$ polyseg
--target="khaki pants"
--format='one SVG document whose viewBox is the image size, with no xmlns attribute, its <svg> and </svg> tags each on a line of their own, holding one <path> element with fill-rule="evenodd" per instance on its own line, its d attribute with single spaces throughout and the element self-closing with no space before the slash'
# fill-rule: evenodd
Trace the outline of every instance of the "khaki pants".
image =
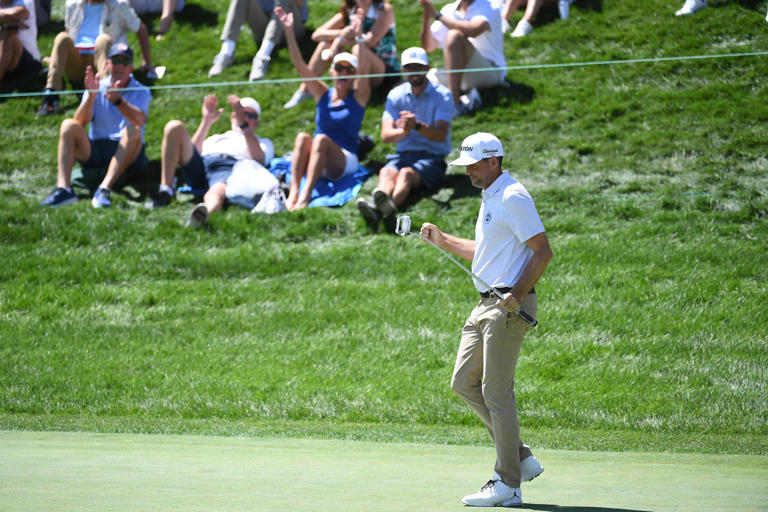
<svg viewBox="0 0 768 512">
<path fill-rule="evenodd" d="M 510 487 L 520 487 L 520 462 L 532 454 L 530 448 L 521 441 L 514 389 L 515 370 L 524 335 L 530 327 L 514 313 L 510 313 L 496 305 L 496 297 L 481 300 L 464 324 L 451 384 L 452 389 L 473 409 L 488 430 L 495 445 L 497 454 L 495 470 Z M 536 294 L 530 294 L 523 300 L 522 309 L 535 318 L 537 310 Z"/>
<path fill-rule="evenodd" d="M 84 82 L 85 71 L 88 65 L 95 65 L 96 71 L 102 78 L 107 76 L 107 55 L 112 42 L 111 38 L 103 33 L 96 40 L 94 55 L 82 55 L 76 49 L 72 37 L 66 32 L 60 32 L 55 39 L 51 54 L 51 60 L 47 76 L 46 87 L 55 90 L 63 90 L 63 76 L 66 76 L 70 82 L 80 83 Z"/>
<path fill-rule="evenodd" d="M 251 30 L 255 41 L 258 46 L 262 40 L 273 42 L 275 47 L 281 43 L 283 35 L 282 26 L 273 13 L 266 13 L 261 7 L 258 0 L 231 0 L 221 38 L 222 41 L 229 40 L 237 42 L 243 23 L 247 23 Z M 294 32 L 297 38 L 303 36 L 305 29 L 300 10 L 293 0 L 275 0 L 274 5 L 282 7 L 286 12 L 293 12 L 294 20 Z"/>
<path fill-rule="evenodd" d="M 460 87 L 462 91 L 468 91 L 474 88 L 480 89 L 500 85 L 503 81 L 500 70 L 493 70 L 488 70 L 473 72 L 463 72 Z M 493 64 L 480 54 L 478 51 L 474 50 L 465 68 L 470 69 L 492 68 Z M 449 81 L 450 73 L 437 73 L 437 79 L 443 86 L 450 87 Z"/>
</svg>

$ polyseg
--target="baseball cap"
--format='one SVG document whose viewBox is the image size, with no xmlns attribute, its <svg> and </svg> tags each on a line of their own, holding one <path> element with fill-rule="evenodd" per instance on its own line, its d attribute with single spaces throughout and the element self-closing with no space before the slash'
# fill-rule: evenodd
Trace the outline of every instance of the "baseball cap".
<svg viewBox="0 0 768 512">
<path fill-rule="evenodd" d="M 243 108 L 250 108 L 256 111 L 257 115 L 261 118 L 261 111 L 259 103 L 254 99 L 250 97 L 240 98 L 240 103 Z"/>
<path fill-rule="evenodd" d="M 332 64 L 334 65 L 338 62 L 346 62 L 352 65 L 356 70 L 358 67 L 358 61 L 357 57 L 352 54 L 348 52 L 343 52 L 336 55 L 333 59 Z"/>
<path fill-rule="evenodd" d="M 498 138 L 489 133 L 479 132 L 465 138 L 462 143 L 459 158 L 449 163 L 449 165 L 465 166 L 473 164 L 483 159 L 496 156 L 503 156 L 504 154 L 502 146 Z"/>
<path fill-rule="evenodd" d="M 124 43 L 114 43 L 110 48 L 108 54 L 108 58 L 118 55 L 122 55 L 128 57 L 133 62 L 133 51 L 130 46 Z"/>
<path fill-rule="evenodd" d="M 403 51 L 401 58 L 401 65 L 404 66 L 410 64 L 417 64 L 425 66 L 429 65 L 426 51 L 420 47 L 412 47 Z"/>
</svg>

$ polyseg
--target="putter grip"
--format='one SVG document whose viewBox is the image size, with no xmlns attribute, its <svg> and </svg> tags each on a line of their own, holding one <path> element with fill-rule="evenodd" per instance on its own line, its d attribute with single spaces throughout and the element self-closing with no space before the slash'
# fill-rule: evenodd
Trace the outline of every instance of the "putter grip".
<svg viewBox="0 0 768 512">
<path fill-rule="evenodd" d="M 532 327 L 535 327 L 538 323 L 536 319 L 532 317 L 523 311 L 518 309 L 517 314 L 524 321 Z"/>
</svg>

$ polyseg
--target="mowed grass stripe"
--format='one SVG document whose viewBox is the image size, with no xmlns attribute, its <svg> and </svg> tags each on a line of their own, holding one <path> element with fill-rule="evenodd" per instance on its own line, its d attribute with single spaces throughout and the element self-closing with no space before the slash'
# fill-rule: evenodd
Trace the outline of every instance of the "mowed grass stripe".
<svg viewBox="0 0 768 512">
<path fill-rule="evenodd" d="M 5 512 L 146 510 L 225 511 L 245 510 L 326 512 L 330 510 L 423 511 L 465 510 L 459 499 L 484 483 L 484 478 L 490 475 L 495 454 L 491 448 L 481 447 L 295 439 L 31 432 L 0 432 L 0 481 L 0 501 Z M 524 510 L 550 510 L 578 512 L 681 511 L 763 511 L 768 504 L 768 456 L 717 456 L 646 453 L 619 453 L 537 450 L 546 472 L 534 482 L 523 484 Z"/>
</svg>

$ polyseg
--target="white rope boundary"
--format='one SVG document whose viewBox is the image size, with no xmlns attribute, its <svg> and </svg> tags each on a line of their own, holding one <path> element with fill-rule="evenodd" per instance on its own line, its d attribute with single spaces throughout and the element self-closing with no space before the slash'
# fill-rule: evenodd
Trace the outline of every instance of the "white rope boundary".
<svg viewBox="0 0 768 512">
<path fill-rule="evenodd" d="M 577 62 L 569 63 L 533 64 L 501 67 L 469 68 L 452 70 L 438 69 L 437 73 L 443 74 L 480 72 L 505 70 L 510 71 L 563 68 L 571 68 L 593 66 L 634 64 L 731 58 L 764 56 L 768 55 L 768 51 L 668 57 L 641 58 L 618 60 Z M 290 83 L 299 83 L 308 81 L 321 80 L 329 81 L 333 79 L 330 75 L 316 78 L 293 78 L 265 79 L 257 81 L 243 81 L 211 82 L 196 84 L 155 85 L 145 87 L 154 91 L 182 89 L 232 87 Z M 47 94 L 44 92 L 0 93 L 0 99 L 9 99 L 27 97 L 39 97 Z M 401 77 L 403 72 L 395 73 L 368 74 L 358 75 L 346 75 L 347 78 L 354 79 L 358 78 Z M 90 90 L 84 89 L 55 91 L 49 94 L 66 95 L 80 95 Z M 118 90 L 125 91 L 137 90 L 140 88 L 122 88 Z M 419 72 L 414 74 L 427 74 L 427 72 Z"/>
</svg>

